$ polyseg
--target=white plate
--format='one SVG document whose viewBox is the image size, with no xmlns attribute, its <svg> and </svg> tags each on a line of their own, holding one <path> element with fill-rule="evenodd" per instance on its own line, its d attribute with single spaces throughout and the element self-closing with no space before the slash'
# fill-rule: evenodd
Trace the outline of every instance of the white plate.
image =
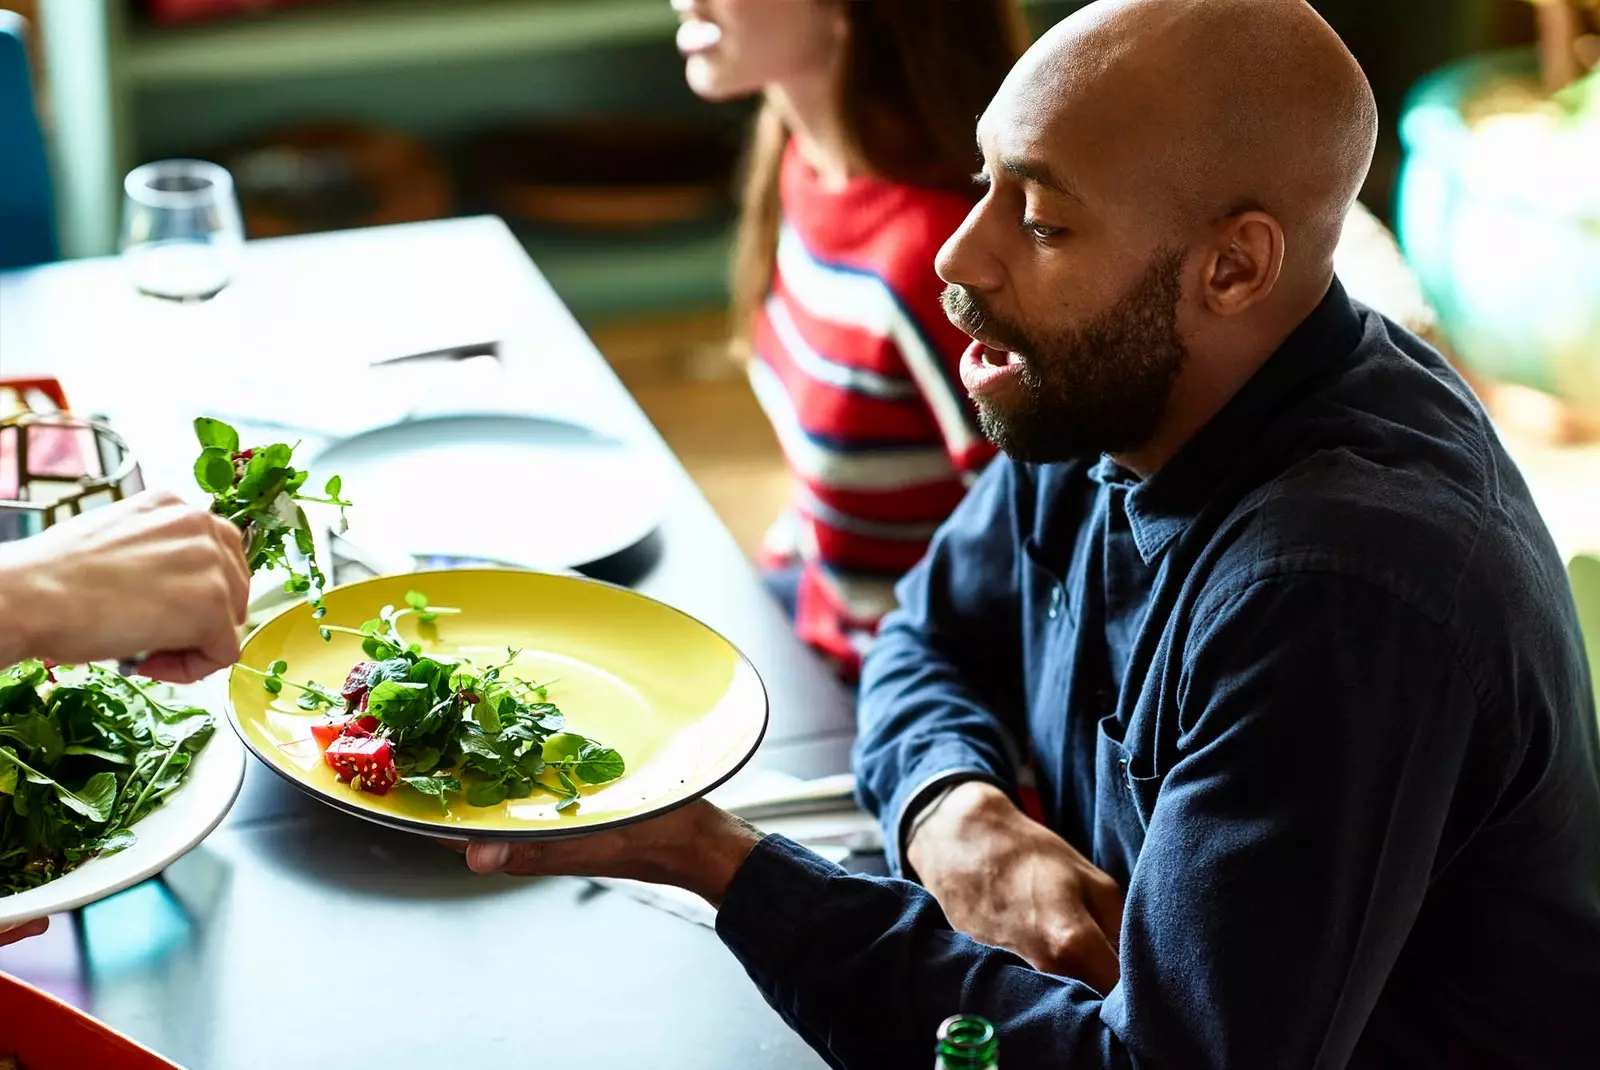
<svg viewBox="0 0 1600 1070">
<path fill-rule="evenodd" d="M 222 712 L 215 688 L 209 686 L 203 694 L 189 693 L 185 700 L 210 711 L 216 726 L 212 738 L 194 760 L 185 783 L 164 800 L 163 804 L 131 828 L 137 838 L 131 847 L 112 855 L 93 859 L 61 877 L 32 890 L 0 898 L 0 929 L 96 902 L 155 875 L 199 844 L 225 817 L 239 793 L 245 770 L 246 755 L 243 745 Z"/>
<path fill-rule="evenodd" d="M 418 558 L 437 556 L 471 559 L 542 570 L 582 568 L 634 547 L 658 528 L 666 509 L 665 476 L 643 452 L 587 427 L 546 416 L 486 412 L 422 417 L 362 432 L 331 445 L 311 462 L 313 492 L 332 474 L 341 476 L 344 496 L 354 503 L 348 512 L 350 539 L 364 546 Z"/>
</svg>

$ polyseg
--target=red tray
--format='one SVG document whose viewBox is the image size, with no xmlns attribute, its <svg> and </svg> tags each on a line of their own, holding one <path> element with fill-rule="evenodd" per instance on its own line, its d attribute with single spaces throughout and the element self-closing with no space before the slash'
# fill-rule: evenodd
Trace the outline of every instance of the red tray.
<svg viewBox="0 0 1600 1070">
<path fill-rule="evenodd" d="M 0 1056 L 15 1055 L 26 1070 L 184 1070 L 73 1007 L 4 973 L 0 973 Z"/>
</svg>

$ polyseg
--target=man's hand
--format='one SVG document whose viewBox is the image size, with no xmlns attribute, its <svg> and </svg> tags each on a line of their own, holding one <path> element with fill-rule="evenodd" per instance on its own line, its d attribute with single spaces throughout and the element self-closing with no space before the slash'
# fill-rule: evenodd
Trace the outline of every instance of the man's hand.
<svg viewBox="0 0 1600 1070">
<path fill-rule="evenodd" d="M 191 682 L 233 663 L 238 657 L 238 628 L 245 620 L 250 585 L 238 529 L 226 520 L 165 492 L 145 492 L 127 500 L 90 511 L 29 538 L 0 545 L 0 666 L 33 657 L 68 663 L 129 658 L 151 651 L 139 670 L 150 677 L 178 683 Z"/>
<path fill-rule="evenodd" d="M 545 842 L 476 841 L 465 848 L 467 864 L 477 873 L 501 872 L 526 876 L 545 875 L 610 876 L 678 886 L 701 896 L 715 907 L 719 907 L 736 873 L 762 836 L 759 831 L 703 800 L 697 800 L 655 819 L 605 833 Z"/>
<path fill-rule="evenodd" d="M 42 918 L 7 928 L 0 928 L 0 946 L 11 944 L 30 937 L 41 935 L 47 930 L 49 923 L 49 918 Z"/>
<path fill-rule="evenodd" d="M 1114 881 L 1058 836 L 1021 813 L 1000 789 L 977 781 L 960 784 L 935 805 L 917 827 L 907 847 L 907 859 L 928 890 L 938 899 L 951 925 L 984 943 L 1013 950 L 1042 971 L 1080 979 L 1104 994 L 1120 979 L 1118 953 L 1124 893 Z"/>
</svg>

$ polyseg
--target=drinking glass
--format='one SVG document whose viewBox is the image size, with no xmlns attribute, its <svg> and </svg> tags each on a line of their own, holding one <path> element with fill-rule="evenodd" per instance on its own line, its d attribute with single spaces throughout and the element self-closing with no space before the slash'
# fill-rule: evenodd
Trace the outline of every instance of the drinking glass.
<svg viewBox="0 0 1600 1070">
<path fill-rule="evenodd" d="M 121 245 L 122 257 L 137 288 L 149 296 L 184 303 L 205 302 L 220 293 L 233 279 L 244 237 L 242 220 L 232 177 L 226 169 L 211 162 L 181 159 L 153 162 L 132 170 L 125 179 L 125 205 Z"/>
</svg>

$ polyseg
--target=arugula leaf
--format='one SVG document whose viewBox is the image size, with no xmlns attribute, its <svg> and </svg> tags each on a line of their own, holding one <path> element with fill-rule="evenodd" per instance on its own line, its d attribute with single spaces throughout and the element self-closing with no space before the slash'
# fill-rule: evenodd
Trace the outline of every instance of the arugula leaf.
<svg viewBox="0 0 1600 1070">
<path fill-rule="evenodd" d="M 0 725 L 0 737 L 11 739 L 30 750 L 37 751 L 39 759 L 46 764 L 52 764 L 65 752 L 66 744 L 60 727 L 54 718 L 43 712 L 36 712 L 17 717 L 8 724 Z"/>
<path fill-rule="evenodd" d="M 36 689 L 47 681 L 49 673 L 42 661 L 31 660 L 20 663 L 0 674 L 0 714 L 10 710 L 14 705 L 26 701 L 30 704 L 37 703 Z"/>
<path fill-rule="evenodd" d="M 77 793 L 68 791 L 60 785 L 56 785 L 58 796 L 64 804 L 97 823 L 104 823 L 110 820 L 117 793 L 117 781 L 115 775 L 109 772 L 103 772 L 93 775 Z"/>
</svg>

